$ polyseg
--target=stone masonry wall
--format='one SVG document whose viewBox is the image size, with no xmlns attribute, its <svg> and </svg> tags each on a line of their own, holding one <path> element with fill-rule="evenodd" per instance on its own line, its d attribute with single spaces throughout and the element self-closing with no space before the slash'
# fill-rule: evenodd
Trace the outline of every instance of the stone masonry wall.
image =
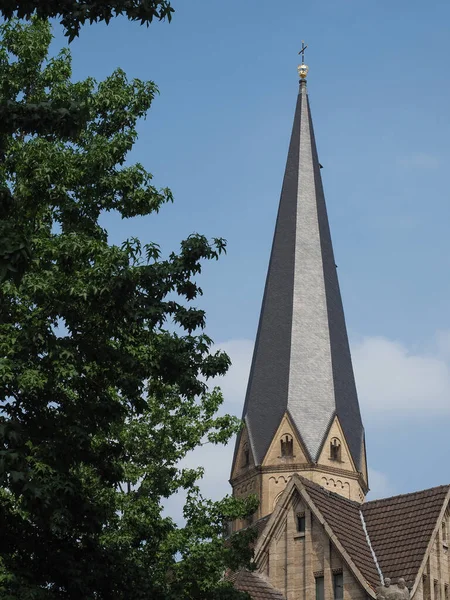
<svg viewBox="0 0 450 600">
<path fill-rule="evenodd" d="M 341 557 L 330 541 L 324 529 L 302 502 L 293 503 L 286 512 L 286 518 L 282 520 L 273 537 L 264 561 L 259 566 L 260 572 L 264 574 L 276 588 L 283 592 L 287 600 L 314 600 L 316 596 L 316 577 L 324 577 L 324 600 L 334 600 L 333 583 L 333 573 L 343 573 L 344 591 L 344 600 L 366 600 L 366 593 L 346 567 Z M 297 529 L 297 515 L 305 515 L 305 531 L 300 533 Z"/>
</svg>

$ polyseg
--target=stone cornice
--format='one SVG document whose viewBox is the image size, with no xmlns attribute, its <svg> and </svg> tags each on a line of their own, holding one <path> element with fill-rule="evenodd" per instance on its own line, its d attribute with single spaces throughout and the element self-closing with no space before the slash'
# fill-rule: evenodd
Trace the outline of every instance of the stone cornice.
<svg viewBox="0 0 450 600">
<path fill-rule="evenodd" d="M 333 475 L 337 475 L 344 476 L 350 479 L 357 480 L 364 492 L 368 493 L 368 487 L 361 473 L 352 472 L 334 467 L 308 463 L 284 463 L 278 465 L 258 466 L 250 468 L 246 472 L 231 480 L 230 483 L 233 487 L 253 478 L 255 476 L 261 474 L 274 473 L 312 471 L 321 472 Z"/>
</svg>

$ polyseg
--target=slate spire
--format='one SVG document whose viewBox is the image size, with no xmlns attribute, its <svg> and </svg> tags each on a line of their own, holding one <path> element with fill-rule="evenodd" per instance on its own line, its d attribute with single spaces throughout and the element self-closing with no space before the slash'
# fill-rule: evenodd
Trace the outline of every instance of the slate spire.
<svg viewBox="0 0 450 600">
<path fill-rule="evenodd" d="M 306 85 L 307 66 L 302 64 L 298 69 L 301 79 L 266 283 L 253 359 L 243 413 L 255 464 L 261 464 L 285 413 L 287 412 L 312 462 L 317 461 L 332 421 L 337 415 L 357 471 L 361 471 L 364 433 L 357 395 L 342 303 L 332 245 Z"/>
</svg>

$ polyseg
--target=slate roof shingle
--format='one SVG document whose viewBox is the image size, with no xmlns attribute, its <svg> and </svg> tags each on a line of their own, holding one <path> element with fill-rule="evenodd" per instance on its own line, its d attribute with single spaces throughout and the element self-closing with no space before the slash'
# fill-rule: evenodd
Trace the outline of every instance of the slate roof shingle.
<svg viewBox="0 0 450 600">
<path fill-rule="evenodd" d="M 324 437 L 334 416 L 338 418 L 355 465 L 360 469 L 364 434 L 354 377 L 344 314 L 332 244 L 309 101 L 305 82 L 301 80 L 283 181 L 263 299 L 243 413 L 247 427 L 255 465 L 261 465 L 284 415 L 287 411 L 312 461 L 318 461 Z M 237 463 L 240 437 L 237 437 L 233 465 Z"/>
</svg>

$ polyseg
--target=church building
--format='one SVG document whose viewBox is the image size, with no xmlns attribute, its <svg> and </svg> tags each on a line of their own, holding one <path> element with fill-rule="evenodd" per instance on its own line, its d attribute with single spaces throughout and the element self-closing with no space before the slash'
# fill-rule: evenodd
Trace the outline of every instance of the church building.
<svg viewBox="0 0 450 600">
<path fill-rule="evenodd" d="M 255 543 L 255 572 L 241 571 L 230 576 L 236 588 L 248 592 L 254 600 L 410 600 L 449 600 L 450 564 L 449 541 L 450 515 L 450 485 L 373 501 L 364 501 L 369 488 L 365 440 L 331 238 L 306 83 L 308 68 L 303 61 L 299 68 L 300 84 L 254 352 L 243 413 L 244 427 L 236 442 L 230 480 L 234 496 L 241 498 L 253 493 L 259 498 L 259 508 L 251 520 L 233 523 L 234 531 L 251 526 L 257 529 L 258 537 Z"/>
</svg>

